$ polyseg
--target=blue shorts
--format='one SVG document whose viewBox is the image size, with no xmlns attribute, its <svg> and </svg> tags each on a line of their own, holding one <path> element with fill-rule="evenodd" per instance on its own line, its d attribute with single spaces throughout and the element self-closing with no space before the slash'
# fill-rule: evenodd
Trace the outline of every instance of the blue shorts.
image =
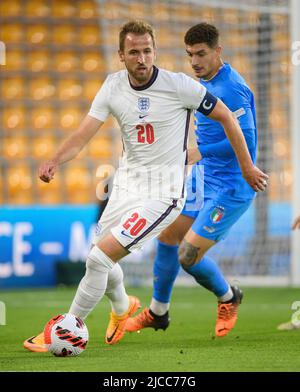
<svg viewBox="0 0 300 392">
<path fill-rule="evenodd" d="M 187 197 L 186 202 L 181 214 L 193 218 L 194 222 L 191 229 L 198 235 L 211 240 L 216 241 L 226 238 L 227 235 L 230 229 L 251 205 L 253 199 L 238 199 L 226 194 L 213 192 L 209 186 L 203 182 L 203 174 L 195 172 L 200 168 L 194 166 L 191 175 L 188 177 L 186 186 L 187 192 Z"/>
</svg>

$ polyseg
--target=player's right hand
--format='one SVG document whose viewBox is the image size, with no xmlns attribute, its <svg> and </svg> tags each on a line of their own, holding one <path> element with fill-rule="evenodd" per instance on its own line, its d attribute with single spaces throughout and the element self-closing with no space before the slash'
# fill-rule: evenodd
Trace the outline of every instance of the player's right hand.
<svg viewBox="0 0 300 392">
<path fill-rule="evenodd" d="M 38 170 L 38 175 L 41 180 L 47 183 L 49 183 L 53 178 L 58 166 L 55 162 L 50 160 L 44 163 L 42 163 Z"/>
</svg>

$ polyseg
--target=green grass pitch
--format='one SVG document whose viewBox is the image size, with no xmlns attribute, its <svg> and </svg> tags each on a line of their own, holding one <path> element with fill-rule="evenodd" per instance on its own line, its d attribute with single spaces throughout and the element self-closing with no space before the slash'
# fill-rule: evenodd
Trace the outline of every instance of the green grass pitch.
<svg viewBox="0 0 300 392">
<path fill-rule="evenodd" d="M 300 371 L 299 343 L 300 330 L 282 332 L 276 330 L 277 323 L 289 320 L 292 314 L 291 305 L 295 300 L 300 300 L 300 290 L 283 288 L 244 288 L 244 300 L 240 309 L 238 322 L 235 328 L 227 337 L 214 339 L 213 334 L 216 311 L 216 302 L 214 296 L 205 290 L 197 287 L 188 288 L 176 287 L 174 291 L 171 313 L 171 324 L 167 331 L 144 330 L 139 333 L 127 333 L 119 343 L 111 347 L 104 343 L 104 336 L 108 320 L 110 308 L 107 299 L 103 299 L 87 320 L 90 336 L 90 340 L 86 351 L 78 357 L 57 358 L 48 353 L 32 353 L 24 349 L 22 343 L 24 339 L 40 332 L 47 321 L 56 314 L 66 312 L 75 292 L 75 288 L 63 288 L 43 290 L 17 291 L 0 291 L 0 301 L 5 303 L 7 311 L 5 326 L 0 326 L 1 349 L 0 354 L 0 371 L 73 371 L 122 372 L 131 371 L 135 372 L 166 371 L 178 372 L 227 371 Z M 151 288 L 132 288 L 127 291 L 140 297 L 143 306 L 148 305 L 151 295 Z"/>
</svg>

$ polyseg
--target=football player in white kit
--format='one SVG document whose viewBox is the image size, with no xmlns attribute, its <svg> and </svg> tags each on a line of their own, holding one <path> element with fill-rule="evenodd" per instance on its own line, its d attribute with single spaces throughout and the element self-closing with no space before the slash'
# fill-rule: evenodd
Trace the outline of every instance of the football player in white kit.
<svg viewBox="0 0 300 392">
<path fill-rule="evenodd" d="M 107 344 L 117 343 L 125 333 L 125 325 L 128 318 L 136 312 L 140 305 L 138 298 L 127 295 L 124 287 L 122 270 L 117 262 L 131 251 L 139 248 L 147 241 L 155 237 L 164 229 L 173 222 L 180 213 L 184 203 L 184 175 L 187 158 L 187 135 L 189 124 L 189 115 L 191 110 L 198 110 L 213 119 L 221 123 L 236 154 L 245 179 L 253 188 L 261 187 L 267 176 L 252 164 L 243 134 L 235 118 L 226 106 L 212 95 L 199 83 L 182 73 L 174 73 L 156 68 L 154 64 L 156 53 L 154 33 L 151 26 L 141 21 L 130 21 L 121 28 L 119 39 L 119 56 L 126 69 L 108 76 L 96 96 L 88 113 L 76 131 L 65 141 L 51 160 L 42 164 L 39 169 L 39 178 L 46 182 L 51 181 L 60 165 L 74 158 L 96 133 L 110 114 L 116 118 L 120 126 L 124 147 L 122 163 L 115 176 L 112 194 L 98 225 L 98 230 L 93 241 L 94 245 L 89 254 L 86 263 L 86 272 L 80 283 L 69 312 L 84 320 L 105 294 L 111 300 L 112 310 L 105 340 Z M 32 351 L 47 351 L 45 344 L 43 332 L 26 340 L 23 346 Z"/>
</svg>

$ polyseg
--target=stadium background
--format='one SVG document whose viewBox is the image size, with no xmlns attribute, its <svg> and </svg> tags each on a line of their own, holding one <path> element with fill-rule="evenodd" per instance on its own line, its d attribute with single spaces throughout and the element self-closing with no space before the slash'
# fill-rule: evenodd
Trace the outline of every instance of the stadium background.
<svg viewBox="0 0 300 392">
<path fill-rule="evenodd" d="M 56 281 L 55 264 L 57 260 L 84 260 L 89 248 L 89 244 L 99 208 L 95 190 L 100 180 L 96 170 L 104 164 L 117 165 L 120 143 L 116 121 L 111 118 L 77 159 L 63 166 L 50 185 L 40 182 L 36 174 L 37 168 L 41 161 L 50 158 L 61 140 L 73 131 L 89 108 L 91 101 L 107 74 L 121 68 L 117 54 L 119 29 L 121 24 L 130 18 L 142 18 L 152 23 L 156 29 L 158 52 L 158 65 L 173 71 L 182 71 L 191 74 L 183 46 L 183 34 L 192 25 L 204 20 L 214 24 L 220 29 L 224 60 L 229 62 L 245 77 L 256 96 L 259 136 L 259 166 L 270 175 L 270 186 L 267 192 L 259 195 L 253 206 L 233 229 L 228 239 L 218 245 L 210 252 L 219 262 L 226 274 L 248 284 L 288 285 L 291 281 L 291 237 L 290 228 L 292 217 L 293 171 L 291 151 L 290 110 L 291 69 L 290 4 L 289 0 L 263 1 L 181 1 L 29 0 L 1 0 L 0 5 L 0 40 L 6 45 L 6 63 L 0 66 L 0 288 L 54 285 Z M 153 243 L 143 253 L 131 255 L 123 265 L 128 284 L 141 285 L 151 282 L 151 262 L 153 258 Z M 184 283 L 192 283 L 183 272 L 180 279 Z"/>
</svg>

